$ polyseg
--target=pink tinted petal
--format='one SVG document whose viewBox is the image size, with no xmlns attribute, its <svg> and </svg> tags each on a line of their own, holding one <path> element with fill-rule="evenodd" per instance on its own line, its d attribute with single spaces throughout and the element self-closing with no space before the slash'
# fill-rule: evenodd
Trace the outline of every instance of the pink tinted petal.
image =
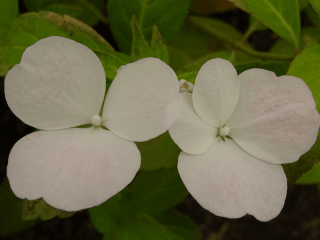
<svg viewBox="0 0 320 240">
<path fill-rule="evenodd" d="M 191 93 L 183 93 L 181 94 L 183 101 L 183 109 L 181 114 L 177 121 L 169 128 L 169 133 L 172 138 L 177 145 L 185 152 L 191 154 L 201 154 L 205 152 L 210 148 L 214 141 L 218 132 L 217 129 L 209 125 L 199 118 L 193 106 Z"/>
<path fill-rule="evenodd" d="M 196 111 L 200 118 L 212 126 L 219 128 L 223 126 L 230 117 L 236 106 L 239 95 L 239 83 L 236 70 L 230 62 L 226 60 L 217 58 L 206 62 L 201 68 L 196 78 L 196 79 L 193 91 L 193 103 Z"/>
<path fill-rule="evenodd" d="M 140 166 L 140 153 L 135 144 L 119 137 L 115 135 L 111 132 L 100 128 L 76 128 L 72 129 L 53 131 L 39 131 L 30 134 L 18 141 L 13 148 L 10 154 L 7 172 L 11 188 L 17 197 L 32 200 L 43 197 L 46 202 L 56 208 L 68 211 L 75 211 L 99 205 L 120 191 L 132 181 Z"/>
<path fill-rule="evenodd" d="M 62 129 L 84 124 L 91 123 L 91 118 L 99 113 L 104 96 L 106 83 L 104 69 L 98 57 L 87 47 L 72 40 L 66 38 L 53 36 L 40 40 L 25 50 L 20 63 L 12 68 L 8 73 L 5 79 L 5 94 L 7 103 L 14 114 L 27 124 L 36 128 L 47 130 L 51 130 Z"/>
<path fill-rule="evenodd" d="M 268 221 L 276 217 L 280 212 L 283 207 L 286 196 L 287 186 L 287 181 L 286 176 L 281 165 L 271 164 L 253 157 L 242 149 L 232 140 L 225 138 L 225 142 L 219 137 L 205 154 L 197 155 L 192 155 L 182 152 L 179 157 L 178 168 L 182 180 L 190 193 L 199 203 L 204 208 L 216 215 L 229 218 L 239 218 L 243 216 L 247 213 L 253 216 L 260 221 Z"/>
<path fill-rule="evenodd" d="M 181 113 L 182 109 L 182 100 L 179 91 L 179 83 L 176 74 L 167 64 L 156 58 L 145 58 L 123 66 L 113 81 L 107 94 L 104 106 L 103 114 L 102 118 L 105 126 L 111 131 L 121 137 L 131 141 L 146 141 L 156 137 L 168 130 L 171 125 L 175 122 Z"/>
<path fill-rule="evenodd" d="M 311 91 L 302 79 L 290 76 L 284 76 L 278 77 L 272 72 L 260 69 L 252 69 L 244 72 L 239 75 L 241 88 L 238 105 L 230 119 L 226 124 L 230 129 L 230 136 L 247 152 L 260 159 L 276 164 L 296 162 L 300 156 L 309 150 L 316 141 L 318 131 L 320 123 L 320 117 L 315 107 L 315 103 Z"/>
</svg>

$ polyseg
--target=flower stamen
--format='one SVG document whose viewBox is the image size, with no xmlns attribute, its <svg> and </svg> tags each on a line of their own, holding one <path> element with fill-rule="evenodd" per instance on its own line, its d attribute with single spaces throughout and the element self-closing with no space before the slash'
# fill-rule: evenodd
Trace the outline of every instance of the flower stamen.
<svg viewBox="0 0 320 240">
<path fill-rule="evenodd" d="M 101 121 L 102 121 L 100 116 L 98 115 L 94 115 L 96 116 L 93 116 L 91 121 L 94 126 L 101 126 Z"/>
</svg>

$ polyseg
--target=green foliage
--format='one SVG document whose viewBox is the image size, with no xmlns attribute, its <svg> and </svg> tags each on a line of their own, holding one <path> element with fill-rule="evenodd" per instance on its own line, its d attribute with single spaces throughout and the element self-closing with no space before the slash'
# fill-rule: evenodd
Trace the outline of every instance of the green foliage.
<svg viewBox="0 0 320 240">
<path fill-rule="evenodd" d="M 28 10 L 29 11 L 37 12 L 42 10 L 55 12 L 61 14 L 65 14 L 78 19 L 86 23 L 91 26 L 95 25 L 99 20 L 106 21 L 102 13 L 103 8 L 104 4 L 104 0 L 24 0 L 25 3 Z"/>
<path fill-rule="evenodd" d="M 312 5 L 309 4 L 306 8 L 305 11 L 310 19 L 316 28 L 320 29 L 320 18 L 319 16 L 315 11 L 312 6 Z"/>
<path fill-rule="evenodd" d="M 121 50 L 128 54 L 131 50 L 132 36 L 130 20 L 134 14 L 137 18 L 138 24 L 147 41 L 151 40 L 152 33 L 154 25 L 158 27 L 163 37 L 166 42 L 178 32 L 187 14 L 187 10 L 190 4 L 191 0 L 148 0 L 109 0 L 107 8 L 111 27 L 115 38 Z"/>
<path fill-rule="evenodd" d="M 23 200 L 16 197 L 12 191 L 10 187 L 8 179 L 5 179 L 1 185 L 0 188 L 0 236 L 3 237 L 7 236 L 12 235 L 19 232 L 31 227 L 37 223 L 40 219 L 28 220 L 22 220 L 22 208 Z"/>
<path fill-rule="evenodd" d="M 150 55 L 150 48 L 142 32 L 135 16 L 133 15 L 131 19 L 132 36 L 133 36 L 132 42 L 131 55 L 134 60 L 138 60 L 142 58 L 149 57 Z"/>
<path fill-rule="evenodd" d="M 0 3 L 0 32 L 2 28 L 11 21 L 18 16 L 19 12 L 18 11 L 18 0 L 1 0 Z"/>
<path fill-rule="evenodd" d="M 136 144 L 140 150 L 141 156 L 141 165 L 140 170 L 150 171 L 155 170 L 161 168 L 167 168 L 176 167 L 178 159 L 178 155 L 179 155 L 181 151 L 177 145 L 173 141 L 170 136 L 168 132 L 165 133 L 157 137 L 146 142 L 137 142 Z"/>
<path fill-rule="evenodd" d="M 299 5 L 297 0 L 265 0 L 257 2 L 256 0 L 229 0 L 232 2 L 237 2 L 238 6 L 250 13 L 257 19 L 271 29 L 277 34 L 294 45 L 297 50 L 299 46 L 300 30 L 300 22 Z"/>
<path fill-rule="evenodd" d="M 52 219 L 53 218 L 58 216 L 60 218 L 66 218 L 71 216 L 76 212 L 67 212 L 62 210 L 56 209 L 49 205 L 41 198 L 36 200 L 30 201 L 25 199 L 23 200 L 22 209 L 22 219 L 25 220 L 31 220 L 40 218 L 43 221 Z"/>
<path fill-rule="evenodd" d="M 64 16 L 50 12 L 42 12 L 38 13 L 27 13 L 12 21 L 4 30 L 0 36 L 0 64 L 2 71 L 0 71 L 2 75 L 7 73 L 4 72 L 20 62 L 22 54 L 25 50 L 25 49 L 39 40 L 51 36 L 60 36 L 72 39 L 85 45 L 95 52 L 103 64 L 106 74 L 107 79 L 112 80 L 115 76 L 119 67 L 132 61 L 132 59 L 124 54 L 115 52 L 106 40 L 105 40 L 89 26 L 77 20 L 66 15 Z"/>
<path fill-rule="evenodd" d="M 169 64 L 169 52 L 167 46 L 164 41 L 160 32 L 156 25 L 155 27 L 154 25 L 153 30 L 151 42 L 151 46 L 150 50 L 151 52 L 151 56 L 155 57 L 160 59 L 166 63 Z"/>
<path fill-rule="evenodd" d="M 152 172 L 146 172 L 139 175 L 132 185 L 99 206 L 89 209 L 90 218 L 93 224 L 98 231 L 104 235 L 104 239 L 113 239 L 117 240 L 128 239 L 135 239 L 139 240 L 156 239 L 180 240 L 181 239 L 200 240 L 201 236 L 195 224 L 189 219 L 183 215 L 173 210 L 164 211 L 182 201 L 188 193 L 183 184 L 176 169 L 163 169 Z"/>
<path fill-rule="evenodd" d="M 303 174 L 302 175 L 295 183 L 298 184 L 316 184 L 320 182 L 320 164 L 318 163 L 316 163 L 313 167 L 312 169 L 307 172 Z"/>
<path fill-rule="evenodd" d="M 320 15 L 320 0 L 309 0 L 309 1 L 312 5 L 315 11 Z"/>
</svg>

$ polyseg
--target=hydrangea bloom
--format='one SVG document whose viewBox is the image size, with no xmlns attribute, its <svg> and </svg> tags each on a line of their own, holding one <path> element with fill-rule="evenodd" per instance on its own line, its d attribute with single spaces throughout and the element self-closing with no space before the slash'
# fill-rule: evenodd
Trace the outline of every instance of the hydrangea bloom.
<svg viewBox="0 0 320 240">
<path fill-rule="evenodd" d="M 239 218 L 248 213 L 261 221 L 267 221 L 277 216 L 283 207 L 287 190 L 287 180 L 281 164 L 296 162 L 301 155 L 308 151 L 316 141 L 320 120 L 311 91 L 302 79 L 290 76 L 284 76 L 278 77 L 272 72 L 260 69 L 249 69 L 238 76 L 236 70 L 230 62 L 220 59 L 213 59 L 203 65 L 197 76 L 192 94 L 187 92 L 181 93 L 184 105 L 181 115 L 169 130 L 170 135 L 183 152 L 179 155 L 178 170 L 184 183 L 191 194 L 203 207 L 216 215 L 231 218 Z"/>
<path fill-rule="evenodd" d="M 33 200 L 41 197 L 54 207 L 68 211 L 74 211 L 99 205 L 120 191 L 132 181 L 140 166 L 141 155 L 133 141 L 146 141 L 167 131 L 181 113 L 182 101 L 179 91 L 179 82 L 173 70 L 161 60 L 154 58 L 147 58 L 123 66 L 112 83 L 106 96 L 102 116 L 99 113 L 105 96 L 106 82 L 105 71 L 98 57 L 87 47 L 74 41 L 60 37 L 50 37 L 41 40 L 25 50 L 20 63 L 10 70 L 5 79 L 5 94 L 8 105 L 14 114 L 27 124 L 43 130 L 32 133 L 17 142 L 10 153 L 7 173 L 12 190 L 18 197 Z M 71 128 L 80 125 L 91 123 L 95 126 L 88 128 Z M 109 131 L 100 127 L 105 126 Z"/>
</svg>

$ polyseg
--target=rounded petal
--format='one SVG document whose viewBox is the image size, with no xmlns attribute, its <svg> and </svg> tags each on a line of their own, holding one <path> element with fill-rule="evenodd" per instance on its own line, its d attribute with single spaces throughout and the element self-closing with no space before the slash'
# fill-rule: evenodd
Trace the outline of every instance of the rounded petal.
<svg viewBox="0 0 320 240">
<path fill-rule="evenodd" d="M 175 72 L 166 64 L 160 60 L 155 58 L 145 58 L 123 66 L 113 81 L 108 91 L 106 98 L 102 117 L 105 126 L 119 136 L 131 141 L 146 141 L 156 137 L 168 130 L 171 125 L 175 122 L 181 113 L 182 109 L 182 99 L 179 92 L 179 83 Z"/>
<path fill-rule="evenodd" d="M 239 83 L 236 70 L 230 62 L 226 60 L 217 58 L 207 61 L 201 68 L 196 78 L 196 79 L 193 91 L 193 103 L 196 111 L 202 120 L 213 126 L 218 128 L 222 127 L 230 117 L 236 106 L 239 95 Z"/>
<path fill-rule="evenodd" d="M 182 152 L 179 157 L 178 168 L 181 177 L 186 187 L 191 194 L 199 203 L 204 208 L 216 215 L 229 218 L 239 218 L 243 216 L 247 213 L 253 216 L 260 221 L 268 221 L 276 217 L 280 212 L 284 205 L 287 189 L 287 181 L 286 176 L 281 165 L 271 164 L 253 157 L 238 146 L 234 141 L 226 138 L 224 142 L 221 138 L 218 138 L 207 152 L 201 155 L 192 155 Z"/>
<path fill-rule="evenodd" d="M 98 57 L 87 47 L 72 40 L 61 37 L 48 37 L 37 42 L 33 45 L 27 48 L 23 54 L 20 64 L 13 67 L 8 73 L 5 79 L 5 94 L 7 103 L 14 114 L 27 124 L 36 128 L 48 130 L 62 129 L 84 124 L 91 123 L 91 118 L 99 113 L 104 96 L 106 83 L 104 69 Z"/>
<path fill-rule="evenodd" d="M 181 114 L 177 121 L 169 128 L 169 133 L 174 142 L 185 152 L 191 154 L 201 154 L 206 152 L 210 148 L 214 141 L 218 133 L 218 129 L 209 125 L 199 118 L 193 106 L 192 97 L 192 93 L 181 93 L 183 101 L 183 109 Z"/>
<path fill-rule="evenodd" d="M 315 107 L 315 103 L 311 91 L 302 79 L 290 76 L 284 76 L 278 77 L 272 72 L 260 69 L 252 69 L 244 72 L 239 75 L 241 88 L 239 101 L 234 113 L 226 124 L 230 129 L 229 136 L 233 138 L 245 151 L 260 159 L 276 164 L 289 163 L 297 161 L 301 155 L 308 151 L 316 141 L 318 131 L 320 123 L 320 117 Z"/>
<path fill-rule="evenodd" d="M 100 128 L 75 128 L 71 129 L 52 131 L 39 131 L 30 134 L 18 141 L 13 148 L 10 154 L 7 172 L 11 188 L 17 197 L 32 200 L 43 197 L 46 202 L 56 208 L 68 211 L 75 211 L 99 205 L 120 191 L 132 181 L 140 166 L 140 153 L 135 144 L 132 142 L 122 139 L 111 132 Z"/>
</svg>

